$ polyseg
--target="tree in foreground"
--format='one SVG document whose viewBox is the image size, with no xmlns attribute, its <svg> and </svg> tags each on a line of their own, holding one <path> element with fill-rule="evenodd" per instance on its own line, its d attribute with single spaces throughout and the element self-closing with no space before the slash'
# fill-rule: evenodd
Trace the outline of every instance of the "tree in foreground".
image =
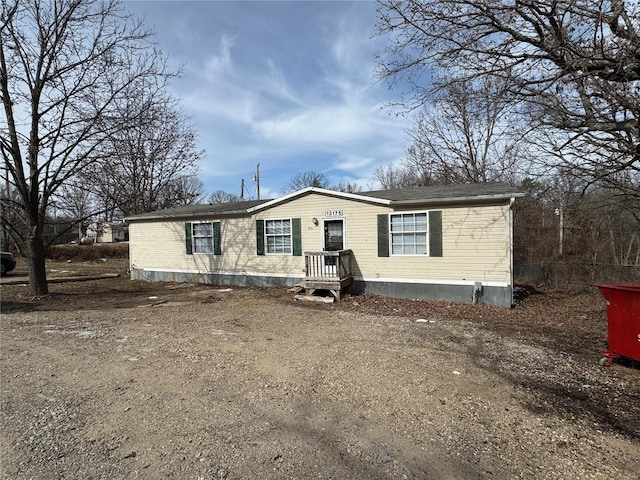
<svg viewBox="0 0 640 480">
<path fill-rule="evenodd" d="M 385 55 L 379 62 L 381 76 L 395 86 L 405 80 L 410 87 L 399 103 L 405 110 L 418 108 L 453 85 L 483 78 L 491 78 L 505 85 L 527 123 L 538 130 L 537 145 L 542 153 L 556 153 L 541 156 L 549 161 L 547 167 L 569 169 L 587 185 L 597 184 L 613 189 L 631 199 L 640 199 L 640 56 L 640 6 L 638 2 L 578 0 L 557 1 L 513 0 L 378 0 L 380 15 L 378 25 L 379 33 L 389 36 L 390 42 Z"/>
<path fill-rule="evenodd" d="M 54 0 L 43 2 L 37 0 L 13 1 L 2 2 L 0 17 L 0 91 L 6 121 L 2 121 L 0 147 L 9 184 L 18 192 L 19 202 L 6 207 L 23 209 L 27 235 L 25 252 L 29 260 L 30 291 L 34 296 L 48 293 L 45 268 L 44 227 L 47 211 L 59 189 L 70 179 L 77 176 L 91 165 L 104 159 L 103 145 L 110 139 L 127 131 L 144 117 L 146 111 L 134 108 L 124 114 L 122 106 L 136 88 L 148 98 L 163 90 L 170 75 L 160 52 L 150 43 L 152 32 L 125 12 L 120 3 L 114 0 Z"/>
</svg>

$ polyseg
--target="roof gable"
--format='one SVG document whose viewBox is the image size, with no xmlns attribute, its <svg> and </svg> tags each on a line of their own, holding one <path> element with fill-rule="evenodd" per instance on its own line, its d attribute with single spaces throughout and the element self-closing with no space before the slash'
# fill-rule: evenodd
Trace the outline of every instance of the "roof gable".
<svg viewBox="0 0 640 480">
<path fill-rule="evenodd" d="M 349 193 L 315 187 L 305 187 L 307 188 L 292 192 L 283 196 L 255 206 L 247 210 L 249 213 L 253 213 L 262 210 L 314 193 L 327 196 L 377 204 L 386 205 L 390 204 L 392 200 L 374 197 L 359 193 Z"/>
</svg>

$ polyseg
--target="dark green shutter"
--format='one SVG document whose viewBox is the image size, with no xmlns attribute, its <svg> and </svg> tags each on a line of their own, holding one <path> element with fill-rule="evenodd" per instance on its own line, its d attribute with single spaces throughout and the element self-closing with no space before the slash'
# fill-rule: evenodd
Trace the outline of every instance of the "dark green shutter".
<svg viewBox="0 0 640 480">
<path fill-rule="evenodd" d="M 293 256 L 302 256 L 302 249 L 301 226 L 301 218 L 292 218 L 292 244 Z"/>
<path fill-rule="evenodd" d="M 214 255 L 220 255 L 222 254 L 221 249 L 221 223 L 219 222 L 214 222 L 213 225 L 213 235 L 214 251 Z"/>
<path fill-rule="evenodd" d="M 378 246 L 378 257 L 389 257 L 389 222 L 387 214 L 379 214 L 377 217 Z"/>
<path fill-rule="evenodd" d="M 432 257 L 443 257 L 442 238 L 442 211 L 431 211 L 429 214 L 429 255 Z"/>
<path fill-rule="evenodd" d="M 190 255 L 193 254 L 192 230 L 192 224 L 190 223 L 185 223 L 185 236 L 186 254 Z"/>
<path fill-rule="evenodd" d="M 265 255 L 264 231 L 264 220 L 256 220 L 256 235 L 257 251 L 257 255 Z"/>
</svg>

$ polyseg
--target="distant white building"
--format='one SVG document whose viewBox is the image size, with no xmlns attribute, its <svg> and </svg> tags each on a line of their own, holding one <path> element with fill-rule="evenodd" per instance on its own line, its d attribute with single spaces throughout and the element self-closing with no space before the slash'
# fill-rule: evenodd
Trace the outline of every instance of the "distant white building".
<svg viewBox="0 0 640 480">
<path fill-rule="evenodd" d="M 95 243 L 112 243 L 126 240 L 125 231 L 122 224 L 118 223 L 100 222 L 93 222 L 88 225 L 86 235 Z"/>
</svg>

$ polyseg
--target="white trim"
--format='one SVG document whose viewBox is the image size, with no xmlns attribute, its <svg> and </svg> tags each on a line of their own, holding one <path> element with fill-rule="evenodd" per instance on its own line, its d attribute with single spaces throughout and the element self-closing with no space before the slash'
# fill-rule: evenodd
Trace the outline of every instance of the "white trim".
<svg viewBox="0 0 640 480">
<path fill-rule="evenodd" d="M 291 199 L 311 193 L 316 193 L 341 198 L 353 200 L 362 201 L 383 205 L 390 205 L 393 201 L 368 196 L 342 192 L 315 187 L 306 187 L 306 188 L 290 193 L 275 199 L 253 207 L 246 210 L 250 214 L 273 206 L 287 201 Z"/>
<path fill-rule="evenodd" d="M 514 262 L 514 239 L 513 216 L 513 207 L 515 203 L 515 197 L 512 197 L 510 201 L 509 208 L 509 245 L 510 267 L 510 274 L 509 276 L 511 284 L 513 284 Z"/>
<path fill-rule="evenodd" d="M 388 235 L 389 257 L 418 257 L 422 258 L 426 257 L 430 257 L 430 215 L 431 210 L 408 210 L 406 211 L 396 211 L 388 213 Z M 413 253 L 415 254 L 393 253 L 393 238 L 392 223 L 391 216 L 413 215 L 415 220 L 415 214 L 425 214 L 426 218 L 426 229 L 425 233 L 426 241 L 426 252 L 422 254 Z M 404 232 L 401 233 L 421 233 L 419 232 Z"/>
<path fill-rule="evenodd" d="M 327 222 L 341 222 L 342 226 L 342 250 L 347 249 L 346 242 L 346 217 L 335 217 L 330 218 L 324 217 L 322 220 L 322 237 L 321 242 L 323 251 L 326 251 L 326 239 L 325 230 Z M 334 275 L 336 274 L 336 264 L 332 264 L 331 261 L 327 264 L 328 257 L 322 257 L 322 262 L 325 273 L 330 273 Z M 335 261 L 335 257 L 330 257 L 333 258 Z"/>
<path fill-rule="evenodd" d="M 192 246 L 191 245 L 192 255 L 215 255 L 215 244 L 214 225 L 215 221 L 201 220 L 202 221 L 188 222 L 184 223 L 191 223 L 191 240 Z M 195 238 L 211 238 L 211 252 L 196 252 L 196 245 Z M 210 235 L 204 236 L 200 236 L 196 237 L 194 233 L 194 229 L 195 225 L 201 225 L 206 224 L 210 225 Z"/>
<path fill-rule="evenodd" d="M 263 219 L 264 223 L 264 232 L 263 236 L 264 240 L 264 250 L 265 256 L 293 256 L 293 222 L 291 217 L 286 217 L 284 218 L 273 218 Z M 288 221 L 290 230 L 289 234 L 290 240 L 290 251 L 287 253 L 272 253 L 268 252 L 267 231 L 267 221 Z M 270 234 L 270 236 L 284 236 L 287 234 Z"/>
<path fill-rule="evenodd" d="M 453 280 L 431 279 L 399 278 L 371 277 L 366 277 L 354 276 L 353 279 L 360 281 L 382 283 L 380 282 L 391 283 L 399 283 L 404 284 L 408 283 L 419 284 L 455 285 L 464 286 L 474 286 L 476 282 L 480 282 L 482 286 L 491 287 L 510 287 L 509 283 L 505 282 L 484 281 L 474 280 Z"/>
<path fill-rule="evenodd" d="M 326 247 L 325 242 L 325 237 L 324 230 L 326 221 L 327 222 L 337 221 L 341 221 L 343 226 L 342 230 L 343 240 L 343 250 L 348 248 L 347 246 L 346 217 L 341 217 L 331 218 L 323 217 L 322 220 L 321 237 L 321 241 L 323 252 Z"/>
</svg>

